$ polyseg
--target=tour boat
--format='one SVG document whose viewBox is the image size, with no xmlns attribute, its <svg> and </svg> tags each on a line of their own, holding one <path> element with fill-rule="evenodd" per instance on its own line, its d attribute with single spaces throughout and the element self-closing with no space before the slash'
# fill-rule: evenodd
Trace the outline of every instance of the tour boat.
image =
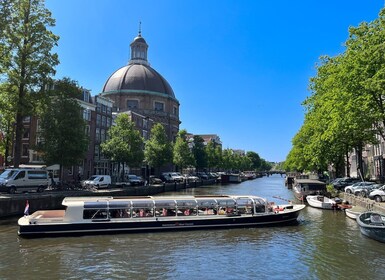
<svg viewBox="0 0 385 280">
<path fill-rule="evenodd" d="M 297 218 L 300 212 L 305 206 L 296 204 L 276 205 L 263 198 L 255 196 L 162 196 L 155 197 L 148 196 L 144 197 L 65 197 L 62 204 L 66 210 L 39 210 L 30 215 L 26 215 L 18 220 L 19 230 L 19 235 L 23 237 L 41 237 L 55 235 L 78 235 L 112 233 L 199 229 L 241 227 L 276 226 L 293 224 L 297 222 Z"/>
</svg>

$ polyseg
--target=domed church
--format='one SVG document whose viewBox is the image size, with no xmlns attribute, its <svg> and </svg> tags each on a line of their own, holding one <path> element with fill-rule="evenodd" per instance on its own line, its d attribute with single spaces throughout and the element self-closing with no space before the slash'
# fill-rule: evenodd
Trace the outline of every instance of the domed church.
<svg viewBox="0 0 385 280">
<path fill-rule="evenodd" d="M 108 79 L 104 85 L 101 95 L 114 101 L 114 111 L 119 113 L 126 112 L 136 116 L 136 126 L 141 127 L 139 118 L 143 118 L 143 122 L 160 123 L 164 126 L 170 140 L 173 142 L 179 130 L 179 103 L 170 85 L 164 77 L 151 67 L 147 59 L 148 45 L 145 40 L 141 35 L 140 28 L 138 35 L 130 45 L 131 49 L 131 57 L 127 65 L 122 67 L 114 72 Z"/>
</svg>

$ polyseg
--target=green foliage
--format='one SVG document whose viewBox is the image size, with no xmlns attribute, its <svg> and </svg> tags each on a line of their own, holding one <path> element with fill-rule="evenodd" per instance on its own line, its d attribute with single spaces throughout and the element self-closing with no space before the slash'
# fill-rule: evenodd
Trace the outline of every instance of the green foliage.
<svg viewBox="0 0 385 280">
<path fill-rule="evenodd" d="M 211 141 L 206 145 L 205 150 L 205 152 L 207 156 L 207 164 L 209 169 L 218 168 L 219 168 L 221 164 L 222 152 L 221 148 L 212 141 Z"/>
<path fill-rule="evenodd" d="M 252 151 L 248 151 L 246 154 L 246 158 L 247 156 L 251 162 L 251 166 L 250 169 L 253 170 L 258 170 L 261 166 L 262 161 L 261 160 L 260 155 L 259 157 L 258 153 Z"/>
<path fill-rule="evenodd" d="M 0 7 L 0 78 L 18 89 L 10 92 L 16 96 L 13 102 L 16 123 L 15 140 L 14 164 L 18 167 L 21 156 L 21 144 L 23 129 L 23 117 L 30 115 L 33 109 L 31 102 L 33 99 L 30 95 L 40 89 L 49 79 L 55 72 L 54 67 L 59 63 L 57 54 L 51 53 L 52 48 L 57 45 L 59 37 L 53 34 L 48 28 L 54 26 L 55 22 L 50 13 L 44 6 L 44 0 L 1 0 Z"/>
<path fill-rule="evenodd" d="M 196 134 L 193 138 L 193 145 L 192 152 L 194 156 L 196 164 L 195 166 L 197 170 L 201 170 L 207 167 L 207 156 L 204 144 L 204 139 L 201 137 L 197 135 Z"/>
<path fill-rule="evenodd" d="M 85 133 L 85 122 L 82 116 L 82 109 L 74 97 L 79 96 L 81 92 L 76 83 L 66 78 L 56 82 L 53 90 L 49 91 L 44 113 L 41 115 L 39 139 L 43 139 L 36 148 L 36 149 L 42 153 L 43 158 L 47 164 L 59 163 L 63 167 L 67 167 L 78 164 L 84 157 L 88 144 L 87 136 Z"/>
<path fill-rule="evenodd" d="M 125 163 L 131 167 L 139 167 L 142 165 L 144 157 L 143 148 L 143 139 L 140 134 L 140 132 L 136 129 L 134 124 L 129 118 L 127 114 L 119 114 L 115 121 L 116 125 L 111 127 L 108 132 L 109 138 L 108 140 L 101 144 L 102 153 L 113 161 L 121 163 Z"/>
<path fill-rule="evenodd" d="M 173 156 L 173 150 L 172 143 L 168 140 L 166 132 L 164 128 L 160 123 L 156 123 L 151 130 L 151 134 L 150 139 L 146 141 L 145 145 L 145 149 L 144 153 L 146 162 L 151 166 L 159 168 L 160 167 L 167 163 L 171 163 Z"/>
<path fill-rule="evenodd" d="M 194 166 L 195 164 L 195 160 L 188 145 L 188 143 L 186 137 L 186 130 L 180 130 L 176 139 L 173 150 L 173 163 L 177 166 L 182 170 L 187 167 Z"/>
<path fill-rule="evenodd" d="M 377 144 L 376 135 L 380 135 L 384 140 L 385 108 L 384 98 L 385 88 L 385 48 L 383 43 L 385 39 L 385 10 L 382 10 L 378 19 L 368 23 L 362 23 L 357 27 L 350 28 L 345 52 L 335 57 L 321 57 L 320 63 L 317 67 L 317 75 L 310 80 L 310 88 L 312 95 L 305 100 L 303 104 L 306 110 L 304 125 L 293 139 L 293 147 L 286 159 L 285 168 L 292 170 L 325 170 L 330 163 L 340 170 L 341 163 L 348 153 L 355 149 L 360 159 L 363 144 Z"/>
</svg>

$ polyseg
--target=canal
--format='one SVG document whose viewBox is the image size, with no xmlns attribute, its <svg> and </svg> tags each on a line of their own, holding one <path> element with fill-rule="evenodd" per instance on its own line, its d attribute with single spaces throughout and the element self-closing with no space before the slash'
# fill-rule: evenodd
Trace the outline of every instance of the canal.
<svg viewBox="0 0 385 280">
<path fill-rule="evenodd" d="M 385 245 L 362 236 L 355 221 L 346 218 L 343 212 L 322 210 L 307 207 L 300 216 L 298 225 L 286 227 L 236 229 L 134 234 L 116 234 L 112 235 L 37 239 L 20 239 L 17 235 L 17 218 L 0 221 L 0 279 L 192 279 L 330 279 L 382 279 L 385 274 Z M 182 194 L 246 194 L 259 195 L 277 203 L 286 203 L 277 196 L 290 200 L 294 198 L 293 193 L 284 186 L 284 180 L 279 174 L 233 185 L 215 185 L 181 191 Z"/>
</svg>

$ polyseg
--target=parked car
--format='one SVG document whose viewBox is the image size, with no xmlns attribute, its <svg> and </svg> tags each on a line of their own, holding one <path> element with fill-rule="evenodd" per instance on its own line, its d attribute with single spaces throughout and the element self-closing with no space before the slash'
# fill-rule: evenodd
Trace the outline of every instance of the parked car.
<svg viewBox="0 0 385 280">
<path fill-rule="evenodd" d="M 344 190 L 344 188 L 355 183 L 360 182 L 360 179 L 352 177 L 344 177 L 342 178 L 338 178 L 332 181 L 331 183 L 335 189 L 339 190 L 340 191 Z"/>
<path fill-rule="evenodd" d="M 154 177 L 156 176 L 151 175 L 149 179 L 149 183 L 152 185 L 163 184 L 163 182 L 160 178 Z"/>
<path fill-rule="evenodd" d="M 371 199 L 374 199 L 376 202 L 380 202 L 385 201 L 385 186 L 382 186 L 382 187 L 371 192 L 368 197 Z"/>
<path fill-rule="evenodd" d="M 166 182 L 183 182 L 184 180 L 184 178 L 180 173 L 176 172 L 165 172 L 161 174 L 161 179 Z"/>
<path fill-rule="evenodd" d="M 194 174 L 202 180 L 208 180 L 209 178 L 208 174 L 204 172 L 196 172 L 196 174 Z"/>
<path fill-rule="evenodd" d="M 185 174 L 183 175 L 186 181 L 189 182 L 194 182 L 199 181 L 199 177 L 195 176 L 196 175 Z"/>
<path fill-rule="evenodd" d="M 355 195 L 358 195 L 366 198 L 367 197 L 368 197 L 371 192 L 382 187 L 383 186 L 385 185 L 381 184 L 372 184 L 374 185 L 370 185 L 363 188 L 359 193 L 355 192 Z"/>
<path fill-rule="evenodd" d="M 143 181 L 142 177 L 132 174 L 128 174 L 127 177 L 127 179 L 131 186 L 135 186 L 144 185 L 144 179 Z"/>
<path fill-rule="evenodd" d="M 111 177 L 108 175 L 93 175 L 88 179 L 81 182 L 81 184 L 83 187 L 88 186 L 92 186 L 98 188 L 108 188 L 111 184 Z"/>
<path fill-rule="evenodd" d="M 347 193 L 353 194 L 357 190 L 360 188 L 362 189 L 363 186 L 367 186 L 375 184 L 372 182 L 357 182 L 352 185 L 345 187 L 344 191 Z"/>
</svg>

